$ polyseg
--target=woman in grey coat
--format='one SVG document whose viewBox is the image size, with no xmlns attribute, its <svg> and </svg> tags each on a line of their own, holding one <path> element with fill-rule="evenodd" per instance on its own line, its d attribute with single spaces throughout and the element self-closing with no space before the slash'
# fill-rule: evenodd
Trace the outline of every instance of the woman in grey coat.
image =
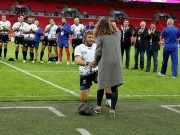
<svg viewBox="0 0 180 135">
<path fill-rule="evenodd" d="M 115 107 L 117 102 L 118 96 L 118 91 L 117 87 L 123 84 L 122 69 L 122 62 L 120 46 L 120 41 L 119 30 L 111 24 L 111 23 L 108 19 L 104 18 L 103 18 L 101 19 L 100 19 L 96 26 L 94 31 L 94 35 L 96 39 L 96 42 L 97 46 L 94 61 L 90 63 L 91 68 L 92 67 L 96 67 L 98 64 L 98 82 L 97 101 L 97 107 L 93 110 L 97 113 L 101 113 L 101 104 L 104 92 L 104 89 L 109 88 L 111 88 L 111 93 L 112 91 L 111 98 L 111 108 L 109 114 L 111 116 L 115 116 Z"/>
</svg>

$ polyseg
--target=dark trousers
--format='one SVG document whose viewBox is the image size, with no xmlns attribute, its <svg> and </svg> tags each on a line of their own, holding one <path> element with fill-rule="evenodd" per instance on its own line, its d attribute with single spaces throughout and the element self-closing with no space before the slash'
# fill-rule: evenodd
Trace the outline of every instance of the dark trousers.
<svg viewBox="0 0 180 135">
<path fill-rule="evenodd" d="M 124 51 L 126 51 L 126 56 L 125 67 L 128 68 L 129 68 L 130 58 L 130 53 L 131 47 L 130 46 L 128 47 L 123 47 L 122 45 L 121 49 L 122 59 L 123 61 Z"/>
<path fill-rule="evenodd" d="M 144 57 L 145 49 L 138 47 L 135 48 L 135 53 L 134 57 L 135 63 L 134 68 L 138 68 L 138 57 L 140 53 L 140 68 L 143 69 L 144 67 Z"/>
<path fill-rule="evenodd" d="M 171 62 L 172 62 L 171 68 L 172 72 L 172 76 L 176 77 L 178 72 L 178 50 L 174 51 L 163 50 L 163 59 L 161 71 L 162 74 L 166 74 L 167 67 L 169 56 L 170 54 L 171 58 Z"/>
<path fill-rule="evenodd" d="M 154 69 L 152 70 L 157 71 L 158 63 L 158 58 L 157 60 L 158 56 L 158 50 L 152 50 L 150 46 L 150 50 L 149 48 L 146 52 L 147 58 L 147 65 L 146 70 L 148 70 L 149 72 L 151 65 L 151 57 L 153 57 Z"/>
</svg>

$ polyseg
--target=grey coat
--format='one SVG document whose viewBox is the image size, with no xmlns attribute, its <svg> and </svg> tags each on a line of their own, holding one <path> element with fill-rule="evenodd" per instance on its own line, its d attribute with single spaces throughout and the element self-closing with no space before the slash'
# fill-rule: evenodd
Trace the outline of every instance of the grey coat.
<svg viewBox="0 0 180 135">
<path fill-rule="evenodd" d="M 98 65 L 98 90 L 104 89 L 105 88 L 123 84 L 122 69 L 122 62 L 120 46 L 120 39 L 119 35 L 101 35 L 103 36 L 99 36 L 96 40 L 97 47 L 96 49 L 94 62 Z"/>
</svg>

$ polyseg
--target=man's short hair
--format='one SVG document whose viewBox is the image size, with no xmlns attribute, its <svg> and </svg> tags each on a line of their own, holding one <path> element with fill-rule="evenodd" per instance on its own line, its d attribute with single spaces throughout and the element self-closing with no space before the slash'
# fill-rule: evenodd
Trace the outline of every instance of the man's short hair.
<svg viewBox="0 0 180 135">
<path fill-rule="evenodd" d="M 167 25 L 173 25 L 174 24 L 174 20 L 171 18 L 170 17 L 167 21 Z"/>
<path fill-rule="evenodd" d="M 89 35 L 93 35 L 93 31 L 91 30 L 86 30 L 83 35 L 83 44 L 85 42 L 85 38 Z"/>
</svg>

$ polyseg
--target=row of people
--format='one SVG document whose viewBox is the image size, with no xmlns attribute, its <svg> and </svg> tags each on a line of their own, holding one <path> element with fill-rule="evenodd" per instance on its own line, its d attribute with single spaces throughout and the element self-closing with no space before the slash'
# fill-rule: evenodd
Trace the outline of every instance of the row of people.
<svg viewBox="0 0 180 135">
<path fill-rule="evenodd" d="M 74 51 L 75 47 L 82 43 L 82 36 L 85 30 L 85 29 L 89 29 L 94 28 L 94 27 L 91 21 L 89 27 L 84 27 L 84 25 L 80 24 L 79 18 L 75 18 L 74 20 L 74 24 L 72 25 L 68 24 L 65 18 L 62 18 L 60 24 L 56 24 L 53 19 L 50 19 L 47 26 L 45 27 L 44 31 L 39 27 L 39 23 L 37 19 L 33 22 L 32 18 L 28 18 L 26 23 L 25 21 L 24 23 L 24 16 L 20 15 L 17 22 L 13 24 L 12 29 L 12 30 L 14 34 L 15 51 L 15 59 L 18 59 L 19 50 L 19 46 L 22 45 L 23 62 L 26 62 L 27 58 L 27 51 L 29 47 L 30 49 L 30 62 L 31 60 L 34 64 L 34 47 L 35 49 L 35 60 L 37 60 L 38 56 L 38 52 L 39 44 L 42 38 L 43 38 L 42 42 L 42 46 L 40 54 L 40 63 L 43 63 L 43 59 L 44 53 L 46 46 L 48 46 L 48 62 L 49 64 L 53 60 L 52 55 L 52 49 L 54 49 L 55 55 L 55 59 L 57 64 L 62 64 L 62 59 L 63 47 L 65 48 L 67 55 L 67 64 L 69 65 L 70 61 L 69 42 L 69 35 L 71 34 L 73 38 L 72 41 L 73 52 L 72 53 L 72 64 L 74 64 Z M 0 57 L 2 57 L 2 47 L 4 44 L 4 56 L 6 59 L 7 49 L 7 44 L 9 40 L 8 36 L 8 32 L 12 31 L 11 30 L 11 24 L 10 22 L 6 20 L 6 16 L 2 14 L 2 21 L 0 21 Z M 57 44 L 59 47 L 59 51 L 58 53 L 58 49 Z"/>
<path fill-rule="evenodd" d="M 124 51 L 126 51 L 126 53 L 125 68 L 129 69 L 130 57 L 130 53 L 132 42 L 131 41 L 132 36 L 136 38 L 134 45 L 135 49 L 134 58 L 134 63 L 135 63 L 133 68 L 131 68 L 135 70 L 139 68 L 142 70 L 145 68 L 144 59 L 145 51 L 146 53 L 147 59 L 147 63 L 146 67 L 145 72 L 149 72 L 151 67 L 151 58 L 153 58 L 153 72 L 157 72 L 158 64 L 158 52 L 160 49 L 160 44 L 159 44 L 161 37 L 164 39 L 164 43 L 163 56 L 167 58 L 163 59 L 162 69 L 166 69 L 167 67 L 168 58 L 171 53 L 165 54 L 166 50 L 171 51 L 172 51 L 171 47 L 168 47 L 174 44 L 174 46 L 175 54 L 171 54 L 172 64 L 172 74 L 173 76 L 177 76 L 178 54 L 177 49 L 178 51 L 178 40 L 180 40 L 179 35 L 179 30 L 174 25 L 174 20 L 172 19 L 168 19 L 167 24 L 168 27 L 163 29 L 162 33 L 156 29 L 156 27 L 155 23 L 151 23 L 150 27 L 148 28 L 147 29 L 146 24 L 143 20 L 140 24 L 140 27 L 136 29 L 133 31 L 131 27 L 129 27 L 129 23 L 128 20 L 124 20 L 123 26 L 121 28 L 121 35 L 122 33 L 121 40 L 121 49 L 122 57 L 123 59 Z M 140 55 L 140 61 L 138 65 L 139 57 Z M 166 44 L 168 43 L 170 39 L 171 43 Z M 172 34 L 170 34 L 171 32 L 173 30 Z M 171 37 L 172 38 L 174 39 L 172 41 Z M 175 34 L 173 33 L 175 30 Z M 164 73 L 166 70 L 162 72 Z"/>
</svg>

